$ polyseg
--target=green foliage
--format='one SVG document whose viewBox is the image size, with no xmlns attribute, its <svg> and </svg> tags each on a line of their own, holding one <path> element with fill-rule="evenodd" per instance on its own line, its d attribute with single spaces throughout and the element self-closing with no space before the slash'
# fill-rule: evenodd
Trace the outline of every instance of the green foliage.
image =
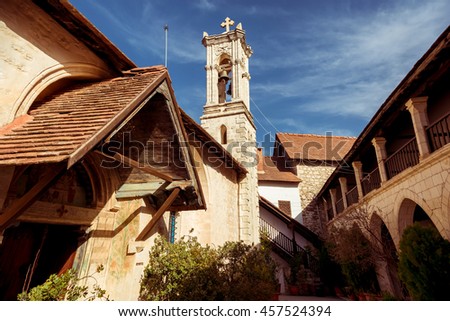
<svg viewBox="0 0 450 321">
<path fill-rule="evenodd" d="M 414 300 L 450 300 L 450 242 L 443 239 L 437 231 L 433 228 L 421 226 L 418 222 L 404 230 L 400 243 L 399 276 L 406 286 L 410 294 Z"/>
<path fill-rule="evenodd" d="M 375 259 L 370 242 L 364 235 L 358 226 L 355 224 L 350 229 L 342 228 L 333 232 L 334 243 L 335 245 L 332 250 L 332 257 L 340 264 L 342 273 L 344 275 L 347 282 L 356 292 L 369 292 L 374 293 L 379 291 L 378 283 L 375 270 Z"/>
<path fill-rule="evenodd" d="M 217 249 L 201 245 L 196 238 L 189 237 L 172 244 L 161 238 L 157 239 L 150 252 L 149 262 L 141 279 L 140 300 L 260 300 L 269 299 L 276 290 L 275 265 L 269 255 L 269 249 L 265 247 L 255 247 L 239 242 L 228 242 Z"/>
<path fill-rule="evenodd" d="M 94 285 L 93 289 L 90 292 L 88 286 L 80 286 L 76 284 L 81 280 L 77 276 L 77 272 L 73 268 L 60 275 L 52 274 L 43 284 L 33 288 L 28 292 L 23 292 L 18 295 L 18 301 L 68 301 L 87 300 L 91 301 L 95 299 L 109 299 L 105 290 L 101 289 L 98 285 Z M 96 273 L 103 271 L 103 266 L 98 266 Z M 92 275 L 87 277 L 93 277 Z"/>
</svg>

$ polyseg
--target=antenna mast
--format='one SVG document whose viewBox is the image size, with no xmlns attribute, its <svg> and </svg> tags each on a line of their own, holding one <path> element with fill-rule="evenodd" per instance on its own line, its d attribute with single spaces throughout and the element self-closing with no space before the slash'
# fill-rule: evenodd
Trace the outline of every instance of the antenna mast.
<svg viewBox="0 0 450 321">
<path fill-rule="evenodd" d="M 164 28 L 165 34 L 165 64 L 164 64 L 167 69 L 168 63 L 168 24 L 165 24 Z"/>
</svg>

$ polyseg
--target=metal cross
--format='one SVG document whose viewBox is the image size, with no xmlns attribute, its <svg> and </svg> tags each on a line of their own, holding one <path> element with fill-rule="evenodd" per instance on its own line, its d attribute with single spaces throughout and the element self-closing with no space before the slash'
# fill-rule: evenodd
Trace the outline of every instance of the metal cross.
<svg viewBox="0 0 450 321">
<path fill-rule="evenodd" d="M 229 32 L 230 30 L 230 26 L 233 26 L 234 25 L 234 21 L 232 20 L 228 17 L 226 17 L 224 22 L 221 23 L 221 27 L 224 28 L 226 28 L 226 32 Z"/>
</svg>

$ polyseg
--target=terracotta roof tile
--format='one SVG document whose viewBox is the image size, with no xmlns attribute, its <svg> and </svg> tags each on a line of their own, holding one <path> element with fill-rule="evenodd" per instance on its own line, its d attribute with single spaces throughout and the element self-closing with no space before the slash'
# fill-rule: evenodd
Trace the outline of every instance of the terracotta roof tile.
<svg viewBox="0 0 450 321">
<path fill-rule="evenodd" d="M 331 161 L 341 161 L 353 145 L 356 139 L 355 137 L 333 136 L 328 136 L 307 134 L 277 133 L 276 138 L 284 148 L 289 158 L 294 159 L 312 160 Z"/>
<path fill-rule="evenodd" d="M 99 132 L 118 118 L 127 117 L 122 113 L 125 108 L 132 108 L 133 104 L 141 100 L 148 95 L 147 90 L 156 84 L 166 72 L 165 67 L 153 67 L 130 72 L 122 77 L 91 83 L 79 83 L 47 98 L 43 101 L 34 103 L 29 112 L 29 116 L 20 119 L 0 129 L 0 164 L 28 164 L 48 162 L 57 162 L 67 159 L 89 141 L 101 139 Z"/>
<path fill-rule="evenodd" d="M 281 182 L 296 183 L 298 184 L 301 180 L 294 174 L 287 169 L 286 169 L 279 165 L 284 165 L 284 162 L 278 162 L 271 157 L 267 156 L 263 156 L 261 150 L 258 150 L 258 181 L 268 181 Z"/>
</svg>

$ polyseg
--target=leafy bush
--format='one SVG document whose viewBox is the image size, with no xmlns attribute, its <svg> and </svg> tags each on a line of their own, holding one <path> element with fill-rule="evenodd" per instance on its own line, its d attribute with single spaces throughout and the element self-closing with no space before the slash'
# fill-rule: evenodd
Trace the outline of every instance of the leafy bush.
<svg viewBox="0 0 450 321">
<path fill-rule="evenodd" d="M 400 242 L 400 251 L 399 274 L 400 278 L 406 286 L 411 296 L 415 300 L 450 300 L 450 242 L 443 239 L 437 231 L 433 228 L 422 226 L 418 223 L 415 224 L 405 229 Z"/>
<path fill-rule="evenodd" d="M 275 264 L 270 257 L 268 248 L 251 246 L 240 242 L 228 242 L 217 249 L 202 245 L 193 237 L 189 237 L 172 244 L 161 238 L 157 239 L 150 252 L 149 262 L 144 271 L 142 279 L 139 300 L 260 300 L 269 299 L 276 289 Z"/>
<path fill-rule="evenodd" d="M 18 301 L 70 301 L 85 300 L 104 299 L 108 300 L 109 299 L 106 295 L 106 291 L 102 289 L 96 284 L 90 292 L 88 286 L 80 286 L 76 283 L 81 280 L 77 276 L 77 271 L 71 269 L 60 275 L 53 274 L 41 285 L 34 287 L 28 292 L 23 292 L 18 295 Z M 97 274 L 103 270 L 103 266 L 99 266 L 96 271 Z M 87 277 L 93 277 L 92 275 Z"/>
<path fill-rule="evenodd" d="M 349 229 L 343 228 L 333 231 L 334 247 L 330 248 L 332 257 L 340 265 L 343 276 L 344 275 L 347 282 L 356 292 L 369 292 L 374 293 L 379 292 L 379 287 L 375 270 L 375 263 L 376 259 L 369 240 L 364 235 L 356 224 Z"/>
</svg>

